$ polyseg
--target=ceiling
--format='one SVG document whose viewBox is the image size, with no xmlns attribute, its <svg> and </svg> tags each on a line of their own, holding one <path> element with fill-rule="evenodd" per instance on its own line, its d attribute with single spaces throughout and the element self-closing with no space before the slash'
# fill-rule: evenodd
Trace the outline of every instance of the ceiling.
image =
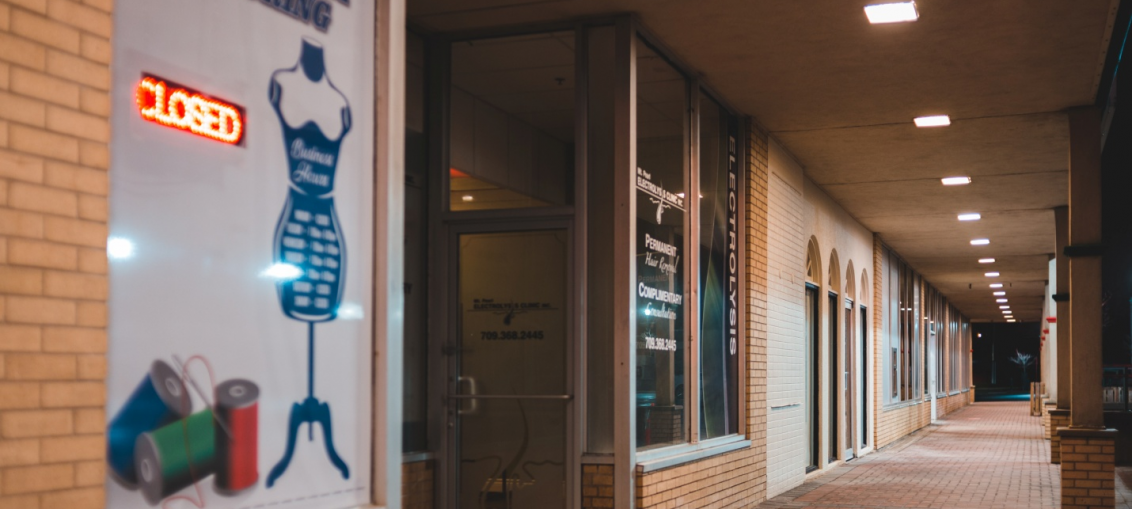
<svg viewBox="0 0 1132 509">
<path fill-rule="evenodd" d="M 882 0 L 830 0 L 784 1 L 716 0 L 693 2 L 682 0 L 411 0 L 408 5 L 410 23 L 436 33 L 633 12 L 678 58 L 692 66 L 735 107 L 757 119 L 799 160 L 810 177 L 868 229 L 876 232 L 974 321 L 1002 320 L 983 272 L 996 270 L 1019 320 L 1040 320 L 1048 257 L 1054 250 L 1053 207 L 1067 205 L 1068 132 L 1064 110 L 1094 102 L 1118 0 L 1035 1 L 1031 0 L 916 0 L 921 19 L 911 24 L 869 25 L 862 6 Z M 916 129 L 912 117 L 946 113 L 953 119 L 950 127 Z M 968 186 L 942 187 L 939 177 L 968 174 L 974 181 Z M 960 212 L 981 212 L 982 220 L 963 224 L 955 219 Z M 970 238 L 989 237 L 990 246 L 972 247 Z M 983 256 L 997 259 L 991 266 L 976 263 Z"/>
</svg>

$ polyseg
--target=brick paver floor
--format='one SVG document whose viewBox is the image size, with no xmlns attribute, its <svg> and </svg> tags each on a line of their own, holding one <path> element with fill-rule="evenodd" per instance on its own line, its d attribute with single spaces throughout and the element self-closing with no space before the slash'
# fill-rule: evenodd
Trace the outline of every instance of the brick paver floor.
<svg viewBox="0 0 1132 509">
<path fill-rule="evenodd" d="M 852 461 L 760 505 L 759 509 L 796 508 L 930 508 L 950 509 L 973 508 L 1011 509 L 1056 508 L 1060 479 L 1059 467 L 1049 463 L 1049 443 L 1043 439 L 1040 418 L 1029 416 L 1029 404 L 1025 402 L 981 402 L 955 412 L 931 426 L 865 457 Z"/>
</svg>

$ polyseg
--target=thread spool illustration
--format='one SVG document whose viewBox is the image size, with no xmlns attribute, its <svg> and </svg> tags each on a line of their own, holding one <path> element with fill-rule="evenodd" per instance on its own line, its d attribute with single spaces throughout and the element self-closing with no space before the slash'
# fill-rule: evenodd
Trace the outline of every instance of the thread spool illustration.
<svg viewBox="0 0 1132 509">
<path fill-rule="evenodd" d="M 257 385 L 249 380 L 233 379 L 220 384 L 216 389 L 215 402 L 215 410 L 219 421 L 227 424 L 230 434 L 216 424 L 216 470 L 215 487 L 217 492 L 223 495 L 234 495 L 255 485 L 258 480 L 258 402 L 259 390 Z"/>
<path fill-rule="evenodd" d="M 176 371 L 163 361 L 156 360 L 134 391 L 108 425 L 107 434 L 107 461 L 111 478 L 128 489 L 136 489 L 138 481 L 135 465 L 135 449 L 138 438 L 144 433 L 151 431 L 183 418 L 191 413 L 191 401 L 187 396 L 186 388 Z"/>
<path fill-rule="evenodd" d="M 213 412 L 206 409 L 142 435 L 137 440 L 135 464 L 139 488 L 149 505 L 156 505 L 163 499 L 215 472 L 216 440 Z"/>
</svg>

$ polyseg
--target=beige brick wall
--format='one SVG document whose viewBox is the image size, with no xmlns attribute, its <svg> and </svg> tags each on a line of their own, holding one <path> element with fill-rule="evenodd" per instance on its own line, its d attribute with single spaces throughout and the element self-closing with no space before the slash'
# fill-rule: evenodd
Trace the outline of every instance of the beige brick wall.
<svg viewBox="0 0 1132 509">
<path fill-rule="evenodd" d="M 1061 508 L 1069 509 L 1113 508 L 1115 503 L 1115 475 L 1114 471 L 1115 443 L 1113 438 L 1102 438 L 1065 436 L 1061 441 L 1062 454 L 1061 475 Z"/>
<path fill-rule="evenodd" d="M 582 492 L 582 509 L 614 508 L 613 487 L 613 465 L 582 465 L 582 478 L 581 482 Z"/>
<path fill-rule="evenodd" d="M 767 209 L 768 179 L 768 136 L 760 127 L 751 122 L 749 126 L 746 216 L 747 343 L 747 357 L 741 376 L 746 377 L 747 437 L 753 442 L 749 448 L 663 470 L 646 473 L 638 471 L 636 483 L 636 507 L 648 508 L 748 507 L 766 499 L 767 347 Z"/>
<path fill-rule="evenodd" d="M 104 417 L 107 335 L 107 265 L 106 256 L 110 102 L 109 98 L 113 0 L 0 0 L 0 507 L 28 509 L 95 509 L 104 507 Z"/>
</svg>

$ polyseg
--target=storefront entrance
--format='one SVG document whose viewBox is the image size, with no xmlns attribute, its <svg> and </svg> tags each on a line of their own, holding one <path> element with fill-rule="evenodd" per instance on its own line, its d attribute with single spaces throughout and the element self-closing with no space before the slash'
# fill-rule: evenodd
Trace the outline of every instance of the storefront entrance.
<svg viewBox="0 0 1132 509">
<path fill-rule="evenodd" d="M 567 227 L 550 224 L 544 229 L 461 229 L 453 233 L 456 290 L 450 316 L 454 331 L 450 345 L 450 377 L 447 412 L 450 441 L 448 465 L 453 493 L 450 507 L 469 509 L 554 508 L 567 506 L 567 437 L 571 400 L 567 371 L 569 298 L 568 269 L 570 239 Z"/>
</svg>

